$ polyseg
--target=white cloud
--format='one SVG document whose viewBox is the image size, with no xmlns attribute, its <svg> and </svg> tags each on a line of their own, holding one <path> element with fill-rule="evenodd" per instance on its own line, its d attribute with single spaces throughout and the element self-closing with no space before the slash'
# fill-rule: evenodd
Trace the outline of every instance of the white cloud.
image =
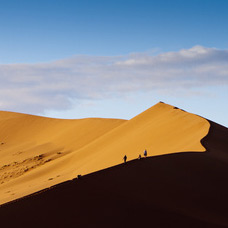
<svg viewBox="0 0 228 228">
<path fill-rule="evenodd" d="M 172 90 L 185 89 L 215 85 L 228 85 L 228 50 L 220 50 L 213 48 L 207 48 L 200 46 L 196 46 L 190 49 L 181 50 L 178 52 L 173 52 L 163 53 L 156 56 L 140 53 L 130 54 L 126 56 L 109 57 L 109 56 L 100 57 L 92 56 L 77 56 L 70 58 L 49 63 L 31 64 L 16 64 L 0 65 L 0 109 L 32 113 L 41 113 L 45 110 L 50 109 L 66 109 L 71 107 L 71 100 L 92 99 L 100 99 L 112 96 L 122 96 L 130 92 L 161 90 Z"/>
</svg>

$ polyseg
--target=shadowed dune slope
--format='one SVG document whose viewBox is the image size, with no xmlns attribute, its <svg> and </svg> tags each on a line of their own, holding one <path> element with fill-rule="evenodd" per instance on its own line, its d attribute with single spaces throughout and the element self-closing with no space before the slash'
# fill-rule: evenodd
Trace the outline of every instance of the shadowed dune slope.
<svg viewBox="0 0 228 228">
<path fill-rule="evenodd" d="M 93 173 L 71 181 L 65 182 L 43 192 L 26 197 L 19 200 L 0 207 L 0 217 L 1 223 L 8 227 L 14 227 L 19 226 L 30 227 L 32 223 L 34 227 L 48 226 L 55 227 L 153 227 L 165 228 L 169 227 L 182 228 L 223 228 L 228 227 L 228 184 L 227 180 L 228 170 L 228 129 L 212 122 L 208 135 L 201 141 L 206 148 L 206 153 L 195 153 L 191 152 L 162 155 L 133 161 Z"/>
<path fill-rule="evenodd" d="M 210 126 L 208 121 L 200 117 L 163 103 L 159 103 L 130 120 L 100 119 L 64 120 L 45 118 L 22 114 L 1 112 L 0 115 L 0 148 L 1 162 L 0 173 L 0 203 L 5 203 L 62 182 L 67 180 L 71 180 L 79 174 L 83 175 L 107 168 L 122 163 L 123 156 L 127 154 L 129 160 L 135 159 L 146 147 L 149 156 L 191 151 L 198 152 L 204 152 L 205 150 L 200 141 L 208 132 Z"/>
</svg>

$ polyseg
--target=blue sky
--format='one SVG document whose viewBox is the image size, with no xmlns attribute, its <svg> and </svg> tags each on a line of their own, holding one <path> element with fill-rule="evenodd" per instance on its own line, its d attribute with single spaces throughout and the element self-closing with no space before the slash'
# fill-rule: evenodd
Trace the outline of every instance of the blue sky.
<svg viewBox="0 0 228 228">
<path fill-rule="evenodd" d="M 213 120 L 228 127 L 228 108 L 226 104 L 228 99 L 228 53 L 228 13 L 228 0 L 193 0 L 189 1 L 171 0 L 148 1 L 142 0 L 51 0 L 40 1 L 22 0 L 0 0 L 0 109 L 64 118 L 103 117 L 123 118 L 128 119 L 143 111 L 161 100 Z"/>
</svg>

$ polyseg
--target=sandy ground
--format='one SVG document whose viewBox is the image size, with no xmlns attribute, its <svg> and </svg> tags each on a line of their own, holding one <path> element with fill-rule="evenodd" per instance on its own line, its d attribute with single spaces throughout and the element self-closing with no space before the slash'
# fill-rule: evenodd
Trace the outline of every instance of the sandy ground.
<svg viewBox="0 0 228 228">
<path fill-rule="evenodd" d="M 201 143 L 201 139 L 207 135 L 210 125 L 208 121 L 200 117 L 177 108 L 163 103 L 158 104 L 130 120 L 110 119 L 93 118 L 74 120 L 66 120 L 47 118 L 23 114 L 7 112 L 0 112 L 0 154 L 1 158 L 0 165 L 0 203 L 2 204 L 55 185 L 64 181 L 73 179 L 78 175 L 83 175 L 107 168 L 122 163 L 123 156 L 126 154 L 129 160 L 136 159 L 146 148 L 149 156 L 191 151 L 198 152 L 204 152 L 205 150 Z"/>
</svg>

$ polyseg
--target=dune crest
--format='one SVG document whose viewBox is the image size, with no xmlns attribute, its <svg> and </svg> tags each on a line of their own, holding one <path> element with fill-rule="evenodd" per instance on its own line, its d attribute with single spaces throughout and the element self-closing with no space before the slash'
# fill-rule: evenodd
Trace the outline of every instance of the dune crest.
<svg viewBox="0 0 228 228">
<path fill-rule="evenodd" d="M 6 112 L 0 112 L 0 153 L 1 157 L 0 166 L 0 194 L 1 204 L 21 197 L 54 185 L 61 182 L 75 178 L 78 174 L 86 174 L 113 166 L 123 162 L 122 158 L 126 154 L 129 160 L 136 159 L 140 153 L 142 155 L 144 149 L 148 149 L 148 156 L 152 156 L 180 152 L 204 152 L 205 148 L 202 146 L 201 141 L 208 133 L 210 125 L 206 119 L 163 103 L 159 103 L 130 120 L 108 119 L 95 118 L 75 120 L 64 120 L 47 118 L 23 114 Z"/>
</svg>

